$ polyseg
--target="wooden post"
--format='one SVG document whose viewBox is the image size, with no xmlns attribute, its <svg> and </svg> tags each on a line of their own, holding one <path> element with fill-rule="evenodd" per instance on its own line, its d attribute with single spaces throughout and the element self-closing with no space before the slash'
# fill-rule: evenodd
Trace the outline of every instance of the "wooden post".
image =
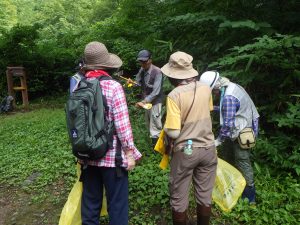
<svg viewBox="0 0 300 225">
<path fill-rule="evenodd" d="M 8 94 L 12 96 L 14 98 L 13 102 L 13 106 L 14 108 L 16 107 L 16 103 L 15 99 L 16 95 L 15 93 L 18 91 L 21 91 L 22 97 L 23 107 L 27 110 L 29 109 L 28 92 L 27 88 L 26 75 L 24 67 L 7 67 L 6 73 L 7 77 L 8 90 Z M 14 86 L 14 77 L 18 77 L 20 80 L 20 86 Z"/>
</svg>

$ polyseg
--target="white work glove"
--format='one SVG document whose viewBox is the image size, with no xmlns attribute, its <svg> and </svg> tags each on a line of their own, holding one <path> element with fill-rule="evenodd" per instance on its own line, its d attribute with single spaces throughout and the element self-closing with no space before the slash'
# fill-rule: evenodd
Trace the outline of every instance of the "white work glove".
<svg viewBox="0 0 300 225">
<path fill-rule="evenodd" d="M 215 147 L 217 147 L 221 145 L 222 143 L 219 139 L 215 139 Z"/>
</svg>

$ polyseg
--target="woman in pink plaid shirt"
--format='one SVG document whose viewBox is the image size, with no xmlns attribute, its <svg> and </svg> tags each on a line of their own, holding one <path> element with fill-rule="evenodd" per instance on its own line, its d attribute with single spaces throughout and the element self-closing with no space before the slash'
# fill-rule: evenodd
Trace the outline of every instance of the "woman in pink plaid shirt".
<svg viewBox="0 0 300 225">
<path fill-rule="evenodd" d="M 99 216 L 102 205 L 103 187 L 105 187 L 108 206 L 108 210 L 110 225 L 128 225 L 128 171 L 134 169 L 136 161 L 141 158 L 141 154 L 134 145 L 132 132 L 127 105 L 126 98 L 121 84 L 111 79 L 107 80 L 103 79 L 100 83 L 103 95 L 106 97 L 108 108 L 108 119 L 114 122 L 116 132 L 113 142 L 113 148 L 109 149 L 105 156 L 101 159 L 96 161 L 87 161 L 87 166 L 82 172 L 83 191 L 82 196 L 81 209 L 82 225 L 99 225 Z M 119 68 L 122 64 L 122 60 L 116 55 L 109 53 L 104 44 L 97 42 L 91 42 L 85 46 L 84 56 L 85 66 L 84 64 L 85 77 L 89 79 L 94 79 L 100 76 L 110 76 L 109 71 Z M 117 148 L 121 148 L 122 163 L 121 168 L 121 174 L 118 173 L 118 169 L 115 164 Z"/>
</svg>

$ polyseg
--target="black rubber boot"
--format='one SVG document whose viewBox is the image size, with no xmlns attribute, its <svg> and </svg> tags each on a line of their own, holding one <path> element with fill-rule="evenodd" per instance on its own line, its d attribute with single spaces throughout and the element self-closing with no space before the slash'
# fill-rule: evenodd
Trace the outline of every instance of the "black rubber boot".
<svg viewBox="0 0 300 225">
<path fill-rule="evenodd" d="M 211 212 L 211 206 L 207 207 L 202 205 L 197 204 L 197 225 L 209 225 L 210 218 Z"/>
<path fill-rule="evenodd" d="M 187 225 L 187 215 L 186 211 L 182 212 L 177 212 L 173 210 L 172 213 L 172 215 L 173 225 Z"/>
<path fill-rule="evenodd" d="M 255 198 L 256 192 L 254 184 L 253 186 L 249 186 L 247 185 L 244 190 L 242 194 L 242 199 L 248 198 L 247 199 L 249 200 L 249 204 L 255 204 Z"/>
</svg>

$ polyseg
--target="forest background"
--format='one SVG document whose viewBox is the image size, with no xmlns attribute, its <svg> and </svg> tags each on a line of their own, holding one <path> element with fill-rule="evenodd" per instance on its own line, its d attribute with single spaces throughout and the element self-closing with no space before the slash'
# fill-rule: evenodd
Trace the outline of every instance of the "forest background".
<svg viewBox="0 0 300 225">
<path fill-rule="evenodd" d="M 122 68 L 125 75 L 132 77 L 137 71 L 136 55 L 138 51 L 145 48 L 152 51 L 154 64 L 161 66 L 166 63 L 170 54 L 178 50 L 187 52 L 194 57 L 194 66 L 200 74 L 209 69 L 217 70 L 223 75 L 245 87 L 258 108 L 260 115 L 260 135 L 253 156 L 258 189 L 258 205 L 256 209 L 250 209 L 241 201 L 231 214 L 225 214 L 217 209 L 214 213 L 216 224 L 262 224 L 268 222 L 272 224 L 297 224 L 300 219 L 299 203 L 300 189 L 299 185 L 300 167 L 300 95 L 299 91 L 300 79 L 300 2 L 296 0 L 283 1 L 279 0 L 224 0 L 220 1 L 206 0 L 191 0 L 187 1 L 171 0 L 75 0 L 0 0 L 0 96 L 7 96 L 6 66 L 24 66 L 27 72 L 30 102 L 43 106 L 48 105 L 49 96 L 55 96 L 50 105 L 55 109 L 52 115 L 39 107 L 30 109 L 38 111 L 36 116 L 53 116 L 50 123 L 43 121 L 47 133 L 51 126 L 56 135 L 49 144 L 50 136 L 44 137 L 45 147 L 50 149 L 56 143 L 65 156 L 62 162 L 53 161 L 43 162 L 45 172 L 38 173 L 40 165 L 32 165 L 22 157 L 18 160 L 10 158 L 13 151 L 24 150 L 24 145 L 33 147 L 33 143 L 22 139 L 17 143 L 11 145 L 12 137 L 20 138 L 26 131 L 38 136 L 41 129 L 34 126 L 34 115 L 15 115 L 11 117 L 0 117 L 0 150 L 4 156 L 0 160 L 0 173 L 1 189 L 10 185 L 15 188 L 30 176 L 36 174 L 38 178 L 30 187 L 38 194 L 31 201 L 42 201 L 46 199 L 46 187 L 67 177 L 60 194 L 53 203 L 61 206 L 65 200 L 74 180 L 75 173 L 65 131 L 63 107 L 69 83 L 69 77 L 74 74 L 79 59 L 82 55 L 84 47 L 88 42 L 96 40 L 105 43 L 109 51 L 119 55 L 124 63 Z M 160 158 L 156 156 L 148 156 L 137 170 L 131 174 L 131 192 L 136 194 L 131 212 L 132 224 L 164 224 L 160 218 L 163 211 L 165 224 L 170 220 L 168 207 L 167 174 L 156 169 L 156 165 Z M 142 151 L 149 152 L 149 145 L 141 118 L 141 112 L 130 106 L 130 111 L 138 146 Z M 135 100 L 134 90 L 127 90 L 128 105 Z M 51 174 L 44 164 L 56 164 L 56 170 Z M 153 173 L 162 173 L 161 178 L 151 177 Z M 149 192 L 150 188 L 158 188 L 162 191 Z M 51 219 L 46 218 L 44 224 L 50 224 Z M 53 217 L 58 218 L 60 207 Z M 163 188 L 156 183 L 163 182 Z M 140 182 L 140 176 L 146 179 Z M 37 144 L 37 151 L 42 146 Z M 54 160 L 60 160 L 58 155 Z M 28 191 L 28 186 L 22 188 Z M 19 123 L 11 126 L 15 121 Z"/>
</svg>

